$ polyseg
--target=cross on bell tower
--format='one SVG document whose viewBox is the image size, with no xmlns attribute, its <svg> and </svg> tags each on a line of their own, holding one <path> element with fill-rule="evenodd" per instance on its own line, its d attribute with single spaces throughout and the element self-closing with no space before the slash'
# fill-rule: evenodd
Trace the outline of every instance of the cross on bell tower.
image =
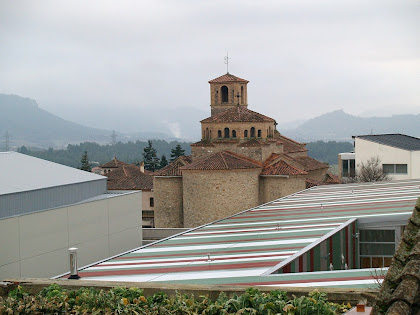
<svg viewBox="0 0 420 315">
<path fill-rule="evenodd" d="M 230 59 L 228 55 L 228 51 L 226 55 L 224 58 L 224 62 L 226 65 L 227 70 L 227 74 L 229 74 L 229 59 Z"/>
</svg>

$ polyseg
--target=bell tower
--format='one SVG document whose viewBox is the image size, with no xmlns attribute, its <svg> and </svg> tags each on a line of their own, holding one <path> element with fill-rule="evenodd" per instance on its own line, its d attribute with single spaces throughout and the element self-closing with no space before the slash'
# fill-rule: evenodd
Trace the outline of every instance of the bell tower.
<svg viewBox="0 0 420 315">
<path fill-rule="evenodd" d="M 228 72 L 224 75 L 209 81 L 210 86 L 211 102 L 211 116 L 236 106 L 240 106 L 246 108 L 248 107 L 247 98 L 247 85 L 249 81 L 235 76 Z"/>
</svg>

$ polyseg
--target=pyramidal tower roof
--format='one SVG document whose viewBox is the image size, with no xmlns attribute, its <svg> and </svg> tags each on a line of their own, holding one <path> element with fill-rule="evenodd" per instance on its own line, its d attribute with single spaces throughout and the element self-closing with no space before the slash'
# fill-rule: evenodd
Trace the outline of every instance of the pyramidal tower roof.
<svg viewBox="0 0 420 315">
<path fill-rule="evenodd" d="M 222 83 L 237 82 L 248 83 L 249 81 L 238 77 L 234 75 L 227 73 L 223 75 L 214 79 L 210 80 L 209 83 Z"/>
</svg>

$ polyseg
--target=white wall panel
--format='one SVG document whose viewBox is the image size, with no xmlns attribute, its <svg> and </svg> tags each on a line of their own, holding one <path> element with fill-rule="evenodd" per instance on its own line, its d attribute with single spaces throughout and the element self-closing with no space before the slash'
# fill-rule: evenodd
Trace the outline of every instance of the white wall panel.
<svg viewBox="0 0 420 315">
<path fill-rule="evenodd" d="M 68 247 L 78 247 L 78 265 L 81 267 L 140 246 L 142 242 L 141 217 L 141 191 L 119 195 L 113 195 L 108 198 L 45 211 L 27 214 L 7 219 L 0 219 L 0 280 L 8 278 L 21 277 L 52 277 L 69 271 L 69 260 Z"/>
<path fill-rule="evenodd" d="M 0 220 L 0 266 L 8 264 L 19 261 L 19 225 L 18 218 L 18 217 Z"/>
</svg>

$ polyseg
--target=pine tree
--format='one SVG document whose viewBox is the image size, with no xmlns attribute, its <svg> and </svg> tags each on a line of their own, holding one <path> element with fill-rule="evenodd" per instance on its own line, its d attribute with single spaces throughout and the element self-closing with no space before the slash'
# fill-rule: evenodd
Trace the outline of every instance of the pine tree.
<svg viewBox="0 0 420 315">
<path fill-rule="evenodd" d="M 148 146 L 144 148 L 143 156 L 145 169 L 153 172 L 154 171 L 159 168 L 160 162 L 158 157 L 157 156 L 156 151 L 152 146 L 152 141 L 148 139 Z"/>
<path fill-rule="evenodd" d="M 168 165 L 168 162 L 165 155 L 162 155 L 160 162 L 160 168 L 162 168 Z"/>
<path fill-rule="evenodd" d="M 185 154 L 184 155 L 185 151 L 185 150 L 181 148 L 181 145 L 177 144 L 179 145 L 176 145 L 175 149 L 171 149 L 171 157 L 170 162 L 174 161 L 174 160 L 180 156 L 186 155 Z"/>
<path fill-rule="evenodd" d="M 87 151 L 85 149 L 84 153 L 81 158 L 81 168 L 79 169 L 90 172 L 91 170 L 91 166 L 89 162 Z"/>
</svg>

